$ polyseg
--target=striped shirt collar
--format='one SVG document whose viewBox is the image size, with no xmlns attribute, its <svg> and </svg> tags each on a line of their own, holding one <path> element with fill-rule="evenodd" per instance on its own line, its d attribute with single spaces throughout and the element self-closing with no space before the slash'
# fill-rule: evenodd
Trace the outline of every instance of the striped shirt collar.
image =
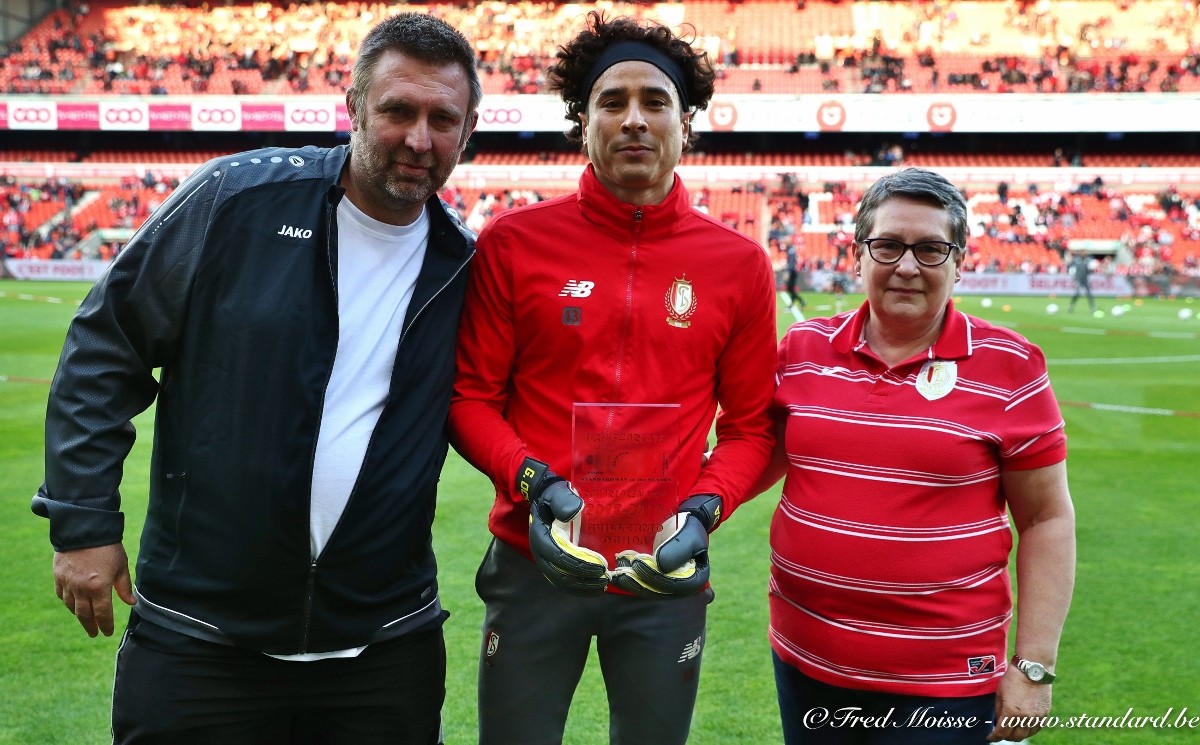
<svg viewBox="0 0 1200 745">
<path fill-rule="evenodd" d="M 925 354 L 927 359 L 960 359 L 969 357 L 972 351 L 972 325 L 969 318 L 963 313 L 955 309 L 953 300 L 948 300 L 943 327 L 938 338 Z M 865 301 L 857 311 L 833 320 L 841 322 L 831 338 L 831 342 L 836 350 L 843 353 L 850 353 L 860 348 L 864 343 L 864 331 L 866 322 L 869 316 L 869 304 Z"/>
</svg>

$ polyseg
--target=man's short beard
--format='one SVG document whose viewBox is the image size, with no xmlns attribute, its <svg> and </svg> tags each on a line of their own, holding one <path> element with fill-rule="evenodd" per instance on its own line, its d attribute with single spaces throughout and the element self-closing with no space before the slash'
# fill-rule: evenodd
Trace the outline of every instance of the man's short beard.
<svg viewBox="0 0 1200 745">
<path fill-rule="evenodd" d="M 465 127 L 453 156 L 454 163 L 439 184 L 437 180 L 443 175 L 434 171 L 441 165 L 435 160 L 426 171 L 426 177 L 418 182 L 404 180 L 392 174 L 391 154 L 370 146 L 374 141 L 367 132 L 366 125 L 361 124 L 359 129 L 351 132 L 350 143 L 351 157 L 357 160 L 363 174 L 367 176 L 368 182 L 360 187 L 367 191 L 373 191 L 381 198 L 386 198 L 394 209 L 403 209 L 425 203 L 430 196 L 435 196 L 448 180 L 464 150 L 469 131 Z"/>
<path fill-rule="evenodd" d="M 391 159 L 371 147 L 364 145 L 360 140 L 357 144 L 354 137 L 351 142 L 352 156 L 357 159 L 362 167 L 361 171 L 367 178 L 367 183 L 362 185 L 366 190 L 373 191 L 392 202 L 392 206 L 401 209 L 424 202 L 425 198 L 416 199 L 416 192 L 421 186 L 411 182 L 399 181 L 390 173 Z"/>
<path fill-rule="evenodd" d="M 396 201 L 398 207 L 408 207 L 425 201 L 429 197 L 416 194 L 419 189 L 423 195 L 425 190 L 419 184 L 391 179 L 385 179 L 380 185 L 383 192 Z M 430 188 L 430 195 L 437 192 L 437 188 Z"/>
</svg>

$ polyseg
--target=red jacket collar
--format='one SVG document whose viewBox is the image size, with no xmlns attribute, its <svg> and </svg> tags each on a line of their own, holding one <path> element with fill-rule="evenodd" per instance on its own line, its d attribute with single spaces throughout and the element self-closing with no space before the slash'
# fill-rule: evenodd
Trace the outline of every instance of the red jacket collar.
<svg viewBox="0 0 1200 745">
<path fill-rule="evenodd" d="M 640 235 L 647 238 L 673 234 L 678 230 L 680 224 L 691 212 L 690 197 L 679 176 L 675 173 L 673 188 L 660 204 L 637 206 L 619 201 L 596 177 L 593 165 L 589 164 L 580 178 L 577 202 L 584 217 L 607 232 L 631 232 L 635 223 L 635 213 L 640 209 L 642 213 Z"/>
<path fill-rule="evenodd" d="M 966 315 L 956 310 L 951 299 L 947 303 L 943 326 L 937 339 L 931 347 L 927 355 L 929 359 L 958 359 L 968 357 L 972 349 L 972 327 Z M 843 353 L 849 353 L 860 346 L 866 321 L 870 314 L 869 305 L 865 300 L 861 307 L 853 314 L 843 317 L 841 325 L 837 328 L 831 341 L 836 350 Z"/>
</svg>

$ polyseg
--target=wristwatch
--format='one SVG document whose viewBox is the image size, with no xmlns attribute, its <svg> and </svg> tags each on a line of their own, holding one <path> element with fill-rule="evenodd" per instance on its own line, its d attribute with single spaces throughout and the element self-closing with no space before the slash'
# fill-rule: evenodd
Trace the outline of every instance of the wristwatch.
<svg viewBox="0 0 1200 745">
<path fill-rule="evenodd" d="M 1056 675 L 1048 670 L 1044 664 L 1022 658 L 1020 656 L 1014 655 L 1011 660 L 1011 664 L 1021 672 L 1032 682 L 1036 684 L 1050 684 L 1055 680 Z"/>
</svg>

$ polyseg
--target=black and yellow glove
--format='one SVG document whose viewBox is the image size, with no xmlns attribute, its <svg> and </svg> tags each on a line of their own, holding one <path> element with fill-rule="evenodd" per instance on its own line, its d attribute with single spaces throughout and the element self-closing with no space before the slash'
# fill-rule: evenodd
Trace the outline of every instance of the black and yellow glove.
<svg viewBox="0 0 1200 745">
<path fill-rule="evenodd" d="M 680 505 L 677 514 L 665 521 L 655 539 L 652 555 L 633 551 L 624 551 L 617 554 L 617 568 L 612 574 L 612 583 L 623 590 L 642 597 L 690 596 L 700 591 L 708 584 L 710 572 L 708 552 L 709 534 L 719 523 L 722 515 L 723 503 L 720 496 L 712 494 L 692 495 Z"/>
<path fill-rule="evenodd" d="M 525 458 L 517 477 L 517 489 L 530 503 L 529 544 L 534 561 L 550 583 L 561 590 L 578 595 L 593 595 L 603 593 L 608 583 L 608 567 L 605 558 L 599 553 L 576 544 L 584 505 L 583 500 L 567 481 L 550 470 L 546 464 L 531 458 Z"/>
</svg>

